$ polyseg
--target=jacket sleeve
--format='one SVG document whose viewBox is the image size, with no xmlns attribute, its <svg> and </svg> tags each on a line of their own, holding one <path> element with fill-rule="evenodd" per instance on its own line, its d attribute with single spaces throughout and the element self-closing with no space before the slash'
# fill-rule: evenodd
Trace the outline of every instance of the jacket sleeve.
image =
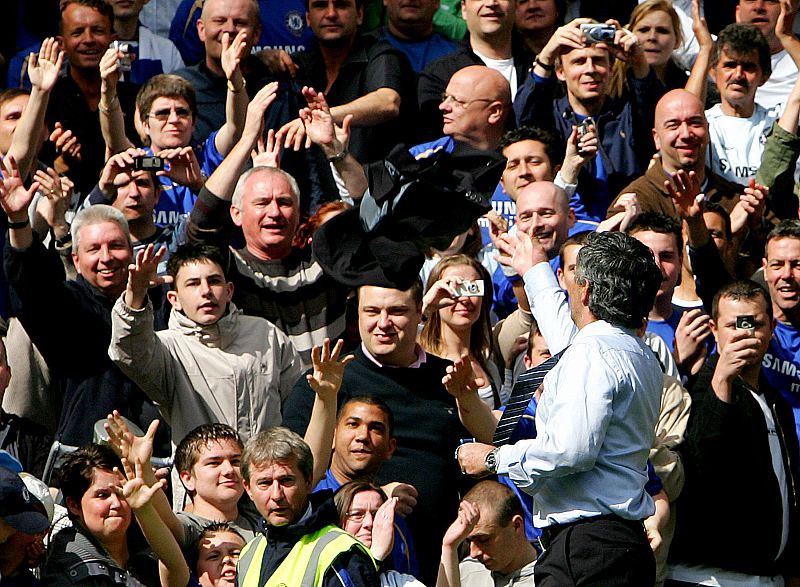
<svg viewBox="0 0 800 587">
<path fill-rule="evenodd" d="M 279 387 L 282 404 L 286 401 L 292 392 L 295 384 L 303 373 L 303 363 L 301 358 L 288 336 L 275 327 L 276 339 L 276 349 L 278 352 L 278 361 L 280 369 L 280 382 Z"/>
<path fill-rule="evenodd" d="M 704 246 L 697 248 L 689 247 L 690 266 L 695 277 L 697 293 L 703 302 L 704 308 L 710 316 L 712 312 L 712 302 L 714 297 L 719 290 L 733 280 L 724 265 L 714 242 L 710 238 Z"/>
<path fill-rule="evenodd" d="M 175 361 L 165 346 L 155 333 L 153 326 L 153 308 L 149 299 L 144 309 L 134 310 L 124 303 L 123 294 L 114 305 L 111 318 L 112 326 L 112 334 L 108 354 L 123 373 L 132 379 L 152 401 L 158 402 L 164 410 L 169 411 L 173 402 L 174 389 L 171 383 L 175 378 L 171 376 Z"/>
<path fill-rule="evenodd" d="M 785 130 L 775 122 L 765 144 L 760 167 L 756 175 L 756 182 L 769 188 L 769 193 L 767 197 L 767 206 L 779 219 L 798 218 L 798 199 L 794 192 L 794 178 L 796 166 L 800 152 L 800 137 Z"/>
<path fill-rule="evenodd" d="M 557 82 L 554 75 L 547 78 L 541 78 L 531 73 L 519 88 L 514 101 L 514 110 L 518 126 L 533 125 L 546 130 L 555 131 L 553 104 Z"/>
<path fill-rule="evenodd" d="M 374 564 L 364 552 L 359 547 L 354 547 L 336 559 L 330 569 L 326 572 L 323 583 L 323 587 L 374 587 L 380 585 L 379 576 Z"/>
<path fill-rule="evenodd" d="M 296 381 L 292 390 L 283 407 L 283 420 L 282 425 L 302 436 L 304 436 L 309 423 L 314 401 L 315 395 L 303 374 Z"/>
<path fill-rule="evenodd" d="M 650 159 L 655 151 L 655 146 L 652 136 L 656 105 L 666 91 L 666 87 L 658 79 L 655 73 L 651 68 L 647 76 L 638 80 L 631 75 L 628 79 L 634 111 L 633 121 L 635 138 L 638 146 L 639 162 L 643 170 L 647 169 Z"/>
<path fill-rule="evenodd" d="M 691 399 L 688 393 L 674 377 L 665 376 L 659 415 L 653 447 L 648 456 L 661 480 L 670 502 L 676 501 L 684 485 L 684 471 L 680 455 L 674 448 L 683 441 L 688 422 L 691 404 Z"/>
<path fill-rule="evenodd" d="M 190 214 L 187 227 L 187 233 L 190 242 L 196 242 L 218 246 L 226 251 L 233 235 L 233 225 L 230 216 L 230 210 L 231 204 L 215 195 L 204 186 L 201 190 Z"/>
</svg>

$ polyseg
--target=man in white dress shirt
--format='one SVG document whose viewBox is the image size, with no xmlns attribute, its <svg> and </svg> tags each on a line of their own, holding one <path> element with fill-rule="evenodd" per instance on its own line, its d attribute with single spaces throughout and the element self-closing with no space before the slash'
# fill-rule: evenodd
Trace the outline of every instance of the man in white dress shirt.
<svg viewBox="0 0 800 587">
<path fill-rule="evenodd" d="M 662 374 L 655 356 L 636 334 L 651 308 L 662 277 L 649 250 L 643 244 L 622 233 L 594 233 L 578 254 L 574 283 L 568 284 L 571 315 L 579 331 L 558 363 L 545 379 L 536 414 L 537 438 L 499 447 L 478 443 L 464 444 L 456 454 L 463 471 L 471 475 L 503 474 L 534 497 L 534 524 L 543 529 L 543 543 L 546 549 L 535 568 L 536 587 L 575 585 L 653 585 L 656 565 L 641 521 L 653 513 L 654 505 L 644 488 L 647 480 L 646 462 L 660 405 Z M 528 235 L 520 234 L 511 262 L 522 276 L 531 268 L 531 245 Z M 472 386 L 467 362 L 460 361 L 451 370 L 448 385 L 452 392 Z"/>
</svg>

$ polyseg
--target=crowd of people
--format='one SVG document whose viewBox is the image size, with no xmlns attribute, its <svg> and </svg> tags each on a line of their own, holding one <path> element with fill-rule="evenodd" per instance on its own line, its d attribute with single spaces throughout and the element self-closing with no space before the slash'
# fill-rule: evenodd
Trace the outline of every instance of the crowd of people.
<svg viewBox="0 0 800 587">
<path fill-rule="evenodd" d="M 527 586 L 800 586 L 800 74 L 800 41 L 794 32 L 799 0 L 606 0 L 282 0 L 54 0 L 45 6 L 12 0 L 0 45 L 0 231 L 0 586 L 494 587 Z"/>
</svg>

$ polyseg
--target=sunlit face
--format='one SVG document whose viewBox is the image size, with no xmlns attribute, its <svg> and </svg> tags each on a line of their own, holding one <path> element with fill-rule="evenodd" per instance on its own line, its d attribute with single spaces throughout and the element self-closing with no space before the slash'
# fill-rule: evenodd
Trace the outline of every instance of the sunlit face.
<svg viewBox="0 0 800 587">
<path fill-rule="evenodd" d="M 129 18 L 140 14 L 144 6 L 150 0 L 106 0 L 112 6 L 115 18 Z"/>
<path fill-rule="evenodd" d="M 744 315 L 753 316 L 755 322 L 754 337 L 757 341 L 757 355 L 745 363 L 752 368 L 759 365 L 768 348 L 774 327 L 774 325 L 767 312 L 766 301 L 762 298 L 751 300 L 735 300 L 731 298 L 723 297 L 719 300 L 717 319 L 711 321 L 711 327 L 717 343 L 720 354 L 724 351 L 730 340 L 737 333 L 743 332 L 736 328 L 736 317 Z"/>
<path fill-rule="evenodd" d="M 462 18 L 466 21 L 470 35 L 485 38 L 505 34 L 513 28 L 516 15 L 515 3 L 511 0 L 462 0 L 461 5 Z"/>
<path fill-rule="evenodd" d="M 351 479 L 367 476 L 376 473 L 382 464 L 391 457 L 396 447 L 396 440 L 390 436 L 388 415 L 377 406 L 360 402 L 348 402 L 343 408 L 335 429 L 333 445 L 333 458 L 332 467 Z"/>
<path fill-rule="evenodd" d="M 575 272 L 577 261 L 577 257 L 582 245 L 574 244 L 570 244 L 564 248 L 563 255 L 563 264 L 557 269 L 557 276 L 560 287 L 566 291 L 568 290 L 568 285 L 573 285 L 575 282 Z"/>
<path fill-rule="evenodd" d="M 241 551 L 245 544 L 245 539 L 233 532 L 220 531 L 212 533 L 207 533 L 198 544 L 198 559 L 196 573 L 201 587 L 234 587 L 236 580 L 236 566 Z"/>
<path fill-rule="evenodd" d="M 292 458 L 288 461 L 267 463 L 260 465 L 250 464 L 250 478 L 245 480 L 245 487 L 256 508 L 271 526 L 283 526 L 298 521 L 303 514 L 308 503 L 308 497 L 311 492 L 311 480 L 305 478 L 298 466 L 296 459 Z"/>
<path fill-rule="evenodd" d="M 506 574 L 513 572 L 514 557 L 519 548 L 518 544 L 520 527 L 523 522 L 519 516 L 515 516 L 507 526 L 503 527 L 497 524 L 495 513 L 488 508 L 482 507 L 480 517 L 474 529 L 469 534 L 467 538 L 470 556 L 480 562 L 490 571 Z M 484 513 L 485 508 L 490 510 Z"/>
<path fill-rule="evenodd" d="M 378 510 L 383 503 L 383 498 L 375 491 L 368 490 L 357 493 L 353 498 L 350 508 L 345 514 L 342 526 L 344 530 L 356 538 L 369 548 L 372 544 L 372 530 L 375 516 Z"/>
<path fill-rule="evenodd" d="M 480 317 L 482 305 L 482 296 L 462 296 L 457 298 L 455 304 L 441 308 L 439 314 L 442 323 L 457 332 L 469 330 Z M 465 281 L 474 281 L 482 279 L 481 275 L 472 267 L 467 265 L 448 266 L 441 274 L 441 279 L 454 278 L 460 278 Z"/>
<path fill-rule="evenodd" d="M 657 148 L 661 153 L 662 165 L 669 174 L 681 169 L 688 171 L 700 168 L 704 165 L 708 140 L 708 127 L 702 104 L 694 97 L 683 94 L 679 96 L 675 95 L 662 99 L 657 106 L 653 136 Z"/>
<path fill-rule="evenodd" d="M 384 0 L 383 3 L 386 9 L 388 21 L 406 27 L 416 25 L 427 25 L 432 23 L 433 16 L 439 6 L 439 0 Z"/>
<path fill-rule="evenodd" d="M 245 184 L 245 191 L 240 208 L 234 205 L 230 208 L 233 222 L 242 229 L 249 251 L 259 256 L 285 256 L 290 252 L 293 238 L 299 223 L 299 207 L 298 202 L 287 180 L 281 175 L 264 172 L 258 172 L 249 176 Z"/>
<path fill-rule="evenodd" d="M 495 101 L 483 94 L 471 72 L 457 73 L 451 77 L 445 91 L 447 98 L 440 103 L 439 109 L 443 116 L 443 133 L 457 140 L 469 143 L 476 143 L 483 140 L 490 125 L 489 119 L 492 114 L 490 106 Z"/>
<path fill-rule="evenodd" d="M 359 291 L 359 331 L 363 343 L 371 355 L 384 365 L 400 366 L 405 367 L 413 363 L 415 356 L 417 330 L 421 317 L 421 312 L 411 292 L 372 286 L 362 286 Z"/>
<path fill-rule="evenodd" d="M 555 257 L 558 253 L 560 247 L 569 235 L 569 230 L 575 223 L 574 212 L 570 209 L 563 193 L 559 193 L 553 184 L 540 182 L 535 182 L 520 191 L 517 202 L 517 230 L 524 232 L 537 239 L 545 250 L 549 258 Z"/>
<path fill-rule="evenodd" d="M 630 235 L 644 244 L 652 251 L 657 265 L 662 275 L 662 281 L 655 299 L 666 297 L 671 299 L 681 273 L 682 253 L 679 249 L 675 235 L 643 230 Z"/>
<path fill-rule="evenodd" d="M 518 0 L 516 7 L 515 19 L 516 27 L 522 34 L 531 33 L 535 33 L 543 31 L 554 31 L 559 14 L 554 0 Z"/>
<path fill-rule="evenodd" d="M 507 158 L 506 166 L 501 178 L 502 186 L 511 199 L 516 201 L 520 190 L 529 184 L 536 181 L 552 181 L 555 175 L 552 163 L 546 152 L 545 146 L 542 142 L 533 140 L 522 140 L 503 148 L 502 154 Z"/>
<path fill-rule="evenodd" d="M 10 148 L 14 133 L 21 117 L 24 109 L 29 99 L 28 95 L 21 95 L 5 102 L 0 108 L 0 155 L 4 155 L 8 153 Z"/>
<path fill-rule="evenodd" d="M 772 302 L 776 318 L 784 322 L 789 322 L 786 314 L 796 311 L 800 302 L 800 239 L 786 237 L 784 238 L 774 238 L 769 241 L 766 248 L 766 257 L 763 262 L 764 276 Z"/>
<path fill-rule="evenodd" d="M 665 11 L 651 11 L 641 18 L 632 29 L 643 49 L 648 64 L 655 67 L 666 65 L 677 46 L 677 39 L 671 18 Z"/>
<path fill-rule="evenodd" d="M 523 359 L 526 369 L 530 369 L 541 364 L 547 360 L 552 356 L 546 341 L 540 332 L 537 330 L 533 335 L 533 341 L 526 353 Z"/>
<path fill-rule="evenodd" d="M 754 103 L 756 91 L 767 79 L 761 67 L 757 49 L 745 54 L 734 54 L 729 52 L 726 45 L 720 53 L 718 63 L 709 71 L 720 92 L 723 101 L 735 106 L 746 106 Z"/>
<path fill-rule="evenodd" d="M 219 62 L 222 54 L 222 39 L 225 32 L 229 33 L 231 42 L 241 30 L 247 31 L 244 54 L 249 55 L 253 46 L 257 41 L 261 33 L 257 9 L 252 0 L 207 0 L 203 6 L 202 16 L 197 22 L 197 28 L 200 41 L 204 43 L 207 60 Z"/>
<path fill-rule="evenodd" d="M 182 147 L 189 145 L 195 125 L 193 115 L 187 101 L 182 98 L 157 97 L 153 102 L 149 112 L 144 116 L 143 129 L 149 138 L 153 152 L 157 153 L 163 149 Z"/>
<path fill-rule="evenodd" d="M 94 8 L 74 3 L 68 5 L 62 13 L 62 34 L 58 37 L 71 67 L 82 69 L 97 69 L 101 59 L 114 37 L 109 19 Z"/>
<path fill-rule="evenodd" d="M 193 500 L 201 500 L 219 507 L 229 505 L 237 502 L 244 492 L 240 469 L 242 448 L 234 439 L 211 440 L 200 452 L 199 458 L 190 471 L 184 471 L 180 472 L 181 479 L 188 491 L 194 494 Z"/>
<path fill-rule="evenodd" d="M 775 0 L 740 0 L 736 8 L 736 23 L 751 23 L 762 32 L 769 41 L 775 37 L 775 30 L 778 17 L 780 14 L 780 3 Z"/>
<path fill-rule="evenodd" d="M 112 206 L 120 210 L 129 223 L 152 218 L 154 209 L 160 196 L 160 189 L 156 186 L 150 173 L 146 171 L 141 170 L 128 173 L 120 173 L 114 179 L 114 184 L 117 188 L 117 194 Z"/>
<path fill-rule="evenodd" d="M 123 539 L 131 522 L 131 510 L 127 503 L 119 497 L 113 487 L 119 486 L 119 478 L 114 472 L 99 469 L 95 469 L 91 485 L 84 494 L 78 505 L 68 500 L 67 504 L 70 510 L 77 518 L 82 526 L 91 534 L 102 542 L 108 542 Z"/>
<path fill-rule="evenodd" d="M 356 0 L 310 0 L 308 4 L 307 21 L 318 41 L 323 45 L 335 45 L 349 42 L 354 38 L 363 19 L 363 8 L 356 8 Z"/>
<path fill-rule="evenodd" d="M 132 256 L 132 250 L 129 240 L 119 225 L 113 222 L 102 222 L 93 224 L 85 225 L 80 229 L 78 249 L 72 253 L 73 262 L 77 272 L 90 284 L 109 297 L 115 298 L 126 288 L 128 273 L 128 266 L 131 262 Z"/>
<path fill-rule="evenodd" d="M 570 97 L 582 103 L 586 103 L 604 99 L 608 91 L 611 70 L 611 66 L 608 50 L 593 45 L 582 49 L 575 49 L 561 56 L 561 66 L 555 70 L 559 80 L 565 82 Z"/>
<path fill-rule="evenodd" d="M 214 324 L 220 320 L 225 313 L 233 294 L 233 283 L 226 281 L 222 268 L 217 264 L 211 261 L 185 263 L 178 271 L 175 277 L 174 290 L 168 291 L 168 298 L 174 309 L 183 313 L 191 320 L 197 324 L 203 326 Z"/>
</svg>

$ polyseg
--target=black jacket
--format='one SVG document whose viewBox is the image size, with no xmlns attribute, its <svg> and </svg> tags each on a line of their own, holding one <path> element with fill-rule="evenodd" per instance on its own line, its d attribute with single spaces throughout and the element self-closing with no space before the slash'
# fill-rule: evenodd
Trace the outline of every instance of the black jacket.
<svg viewBox="0 0 800 587">
<path fill-rule="evenodd" d="M 786 472 L 790 514 L 789 541 L 780 559 L 775 561 L 781 539 L 782 525 L 782 504 L 779 484 L 774 474 L 769 445 L 769 435 L 763 411 L 741 378 L 734 382 L 733 401 L 727 404 L 718 399 L 711 386 L 711 381 L 719 356 L 714 354 L 704 365 L 690 391 L 693 403 L 684 443 L 678 448 L 684 460 L 686 480 L 677 507 L 676 530 L 670 553 L 672 560 L 710 565 L 752 575 L 773 575 L 797 569 L 797 516 L 798 446 L 792 410 L 778 392 L 771 388 L 762 373 L 759 382 L 759 388 L 772 412 Z"/>
</svg>

